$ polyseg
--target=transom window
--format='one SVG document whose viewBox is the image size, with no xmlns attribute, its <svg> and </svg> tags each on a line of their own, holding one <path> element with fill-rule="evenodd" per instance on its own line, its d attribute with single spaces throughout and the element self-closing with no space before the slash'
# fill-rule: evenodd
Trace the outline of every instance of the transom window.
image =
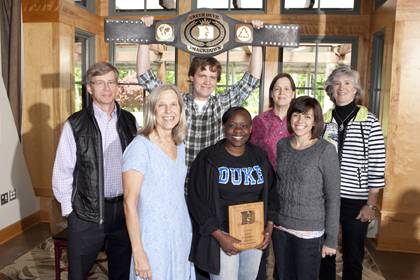
<svg viewBox="0 0 420 280">
<path fill-rule="evenodd" d="M 134 13 L 156 11 L 172 11 L 176 10 L 177 6 L 177 0 L 135 0 L 137 1 L 129 0 L 115 0 L 110 2 L 110 13 Z"/>
<path fill-rule="evenodd" d="M 309 13 L 325 12 L 340 13 L 359 13 L 360 0 L 282 0 L 281 3 L 281 8 L 283 13 L 294 13 L 298 12 Z"/>
<path fill-rule="evenodd" d="M 265 1 L 263 0 L 216 0 L 218 1 L 210 0 L 196 0 L 196 8 L 207 8 L 227 10 L 264 10 Z"/>
</svg>

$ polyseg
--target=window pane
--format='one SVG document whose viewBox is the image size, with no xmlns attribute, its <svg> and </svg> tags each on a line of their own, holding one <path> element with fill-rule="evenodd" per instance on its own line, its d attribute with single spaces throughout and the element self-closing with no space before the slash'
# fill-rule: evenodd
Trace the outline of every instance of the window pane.
<svg viewBox="0 0 420 280">
<path fill-rule="evenodd" d="M 218 93 L 223 93 L 227 87 L 231 86 L 240 80 L 245 72 L 248 71 L 248 67 L 251 54 L 251 47 L 244 47 L 236 48 L 218 55 L 216 57 L 222 65 L 222 71 L 221 80 L 218 84 L 216 91 Z M 258 87 L 257 89 L 253 91 L 251 95 L 244 103 L 244 107 L 246 107 L 253 117 L 259 113 L 259 93 L 260 91 Z"/>
<path fill-rule="evenodd" d="M 72 106 L 73 108 L 73 112 L 76 112 L 81 110 L 83 106 L 82 99 L 83 84 L 81 83 L 75 83 L 75 92 Z"/>
<path fill-rule="evenodd" d="M 146 2 L 146 6 L 147 10 L 171 10 L 176 9 L 176 0 L 147 0 Z"/>
<path fill-rule="evenodd" d="M 264 1 L 262 0 L 221 0 L 217 1 L 211 0 L 197 0 L 197 8 L 203 8 L 224 9 L 238 10 L 243 9 L 257 9 L 262 10 Z"/>
<path fill-rule="evenodd" d="M 216 1 L 212 0 L 197 0 L 197 8 L 205 8 L 224 9 L 228 9 L 229 4 L 228 0 L 220 0 Z"/>
<path fill-rule="evenodd" d="M 313 1 L 307 0 L 284 0 L 284 8 L 287 9 L 318 9 L 319 6 L 322 9 L 354 9 L 354 0 L 317 0 Z"/>
<path fill-rule="evenodd" d="M 131 0 L 115 0 L 115 4 L 116 10 L 144 10 L 144 1 L 142 0 L 133 1 Z"/>
<path fill-rule="evenodd" d="M 236 0 L 238 1 L 231 0 L 231 7 L 235 8 L 236 9 L 263 9 L 263 1 L 251 0 Z"/>
<path fill-rule="evenodd" d="M 369 110 L 377 116 L 379 116 L 380 111 L 381 95 L 382 87 L 381 89 L 382 81 L 383 58 L 384 44 L 384 32 L 374 33 L 373 46 L 372 58 L 371 79 L 371 87 L 369 101 Z"/>
<path fill-rule="evenodd" d="M 301 43 L 299 48 L 283 48 L 283 72 L 290 73 L 293 77 L 297 88 L 302 90 L 296 92 L 297 94 L 301 93 L 307 95 L 312 95 L 312 90 L 314 87 L 315 67 L 316 55 L 316 45 L 312 43 Z"/>
<path fill-rule="evenodd" d="M 87 5 L 86 0 L 74 0 L 75 3 L 86 7 Z"/>
<path fill-rule="evenodd" d="M 283 48 L 283 71 L 289 73 L 293 76 L 297 89 L 297 95 L 309 95 L 315 97 L 320 103 L 324 112 L 333 107 L 332 103 L 329 99 L 324 90 L 324 83 L 329 74 L 340 64 L 351 65 L 352 45 L 349 43 L 326 43 L 302 43 L 299 48 Z"/>
<path fill-rule="evenodd" d="M 328 8 L 337 9 L 353 9 L 354 7 L 354 0 L 339 0 L 341 1 L 333 0 L 319 0 L 314 2 L 319 2 L 320 8 L 323 9 L 330 9 Z"/>
<path fill-rule="evenodd" d="M 87 69 L 86 69 L 87 53 L 86 54 L 87 39 L 80 37 L 76 35 L 75 39 L 74 48 L 74 94 L 73 98 L 72 107 L 73 113 L 82 109 L 82 105 L 83 75 Z"/>
<path fill-rule="evenodd" d="M 121 89 L 117 99 L 120 103 L 121 107 L 133 113 L 136 117 L 138 124 L 142 125 L 143 109 L 144 100 L 143 89 L 138 84 L 136 73 L 136 57 L 138 45 L 136 44 L 127 44 L 122 43 L 118 44 L 115 44 L 114 57 L 114 64 L 120 72 L 119 80 L 120 88 Z M 159 45 L 150 45 L 150 56 L 151 66 L 153 70 L 164 83 L 175 84 L 175 48 L 171 46 Z"/>
<path fill-rule="evenodd" d="M 129 0 L 115 0 L 115 6 L 117 11 L 128 11 L 139 10 L 144 11 L 145 9 L 145 2 L 146 4 L 146 10 L 172 10 L 176 9 L 176 0 L 135 0 L 137 1 Z"/>
</svg>

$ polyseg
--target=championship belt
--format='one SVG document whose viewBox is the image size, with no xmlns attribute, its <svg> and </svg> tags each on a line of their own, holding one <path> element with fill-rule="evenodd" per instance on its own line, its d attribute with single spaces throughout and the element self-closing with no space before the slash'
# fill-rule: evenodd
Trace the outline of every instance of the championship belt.
<svg viewBox="0 0 420 280">
<path fill-rule="evenodd" d="M 213 56 L 231 49 L 245 45 L 279 47 L 298 47 L 299 43 L 299 26 L 295 24 L 283 24 L 279 25 L 271 24 L 265 24 L 262 28 L 258 29 L 253 28 L 252 24 L 240 22 L 214 10 L 203 8 L 192 11 L 169 20 L 154 21 L 153 25 L 149 27 L 145 26 L 141 20 L 121 20 L 105 19 L 105 38 L 106 42 L 172 45 L 196 56 Z"/>
</svg>

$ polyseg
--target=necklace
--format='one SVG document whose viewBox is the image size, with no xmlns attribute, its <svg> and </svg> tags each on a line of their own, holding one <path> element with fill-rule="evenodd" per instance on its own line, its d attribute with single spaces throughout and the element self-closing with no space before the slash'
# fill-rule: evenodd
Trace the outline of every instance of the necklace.
<svg viewBox="0 0 420 280">
<path fill-rule="evenodd" d="M 340 124 L 338 129 L 340 133 L 341 132 L 344 130 L 344 125 L 343 125 L 350 116 L 352 116 L 352 115 L 356 108 L 354 108 L 347 116 L 343 121 L 341 118 L 340 118 L 338 113 L 336 112 L 335 116 L 336 114 L 336 116 L 339 120 L 341 124 Z"/>
</svg>

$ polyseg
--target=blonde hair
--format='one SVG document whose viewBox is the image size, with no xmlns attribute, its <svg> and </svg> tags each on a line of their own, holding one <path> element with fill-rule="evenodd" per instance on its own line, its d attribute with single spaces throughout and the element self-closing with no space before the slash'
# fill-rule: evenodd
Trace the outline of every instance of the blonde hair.
<svg viewBox="0 0 420 280">
<path fill-rule="evenodd" d="M 162 85 L 157 87 L 147 96 L 145 105 L 144 110 L 144 124 L 143 128 L 141 128 L 139 133 L 147 137 L 152 133 L 156 126 L 156 106 L 160 96 L 162 92 L 167 91 L 171 91 L 175 93 L 177 97 L 180 108 L 180 119 L 178 123 L 172 130 L 172 137 L 174 141 L 177 145 L 183 142 L 186 132 L 187 125 L 186 124 L 185 107 L 182 96 L 179 90 L 176 86 L 170 85 Z"/>
</svg>

